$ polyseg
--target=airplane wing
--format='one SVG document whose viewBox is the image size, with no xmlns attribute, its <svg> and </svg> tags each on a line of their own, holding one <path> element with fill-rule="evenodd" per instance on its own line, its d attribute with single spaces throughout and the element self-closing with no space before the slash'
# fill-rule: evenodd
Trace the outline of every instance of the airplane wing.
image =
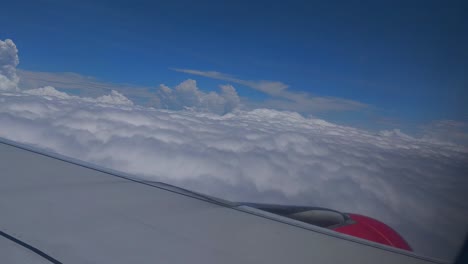
<svg viewBox="0 0 468 264">
<path fill-rule="evenodd" d="M 233 203 L 199 195 L 181 189 L 136 180 L 130 175 L 105 169 L 58 155 L 42 151 L 6 140 L 0 139 L 0 257 L 3 263 L 229 263 L 399 263 L 423 264 L 440 262 L 418 256 L 412 253 L 344 235 L 322 228 L 276 215 L 246 206 L 237 206 Z"/>
</svg>

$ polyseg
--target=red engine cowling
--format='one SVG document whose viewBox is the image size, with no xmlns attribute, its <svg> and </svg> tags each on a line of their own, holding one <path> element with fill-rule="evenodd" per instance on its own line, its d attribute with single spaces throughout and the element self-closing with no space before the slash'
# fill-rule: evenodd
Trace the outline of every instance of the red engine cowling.
<svg viewBox="0 0 468 264">
<path fill-rule="evenodd" d="M 375 242 L 410 251 L 412 250 L 408 243 L 394 230 L 385 224 L 375 219 L 366 216 L 355 214 L 346 214 L 355 222 L 350 224 L 333 228 L 335 231 Z"/>
</svg>

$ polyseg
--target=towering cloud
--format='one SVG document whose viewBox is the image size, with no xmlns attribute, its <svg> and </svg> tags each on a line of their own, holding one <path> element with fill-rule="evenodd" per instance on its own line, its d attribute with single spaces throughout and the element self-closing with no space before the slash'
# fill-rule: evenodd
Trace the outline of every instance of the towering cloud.
<svg viewBox="0 0 468 264">
<path fill-rule="evenodd" d="M 0 40 L 0 91 L 10 91 L 17 90 L 17 86 L 19 81 L 19 79 L 16 73 L 16 67 L 19 62 L 18 54 L 17 56 L 18 51 L 15 44 L 9 38 L 4 41 Z"/>
</svg>

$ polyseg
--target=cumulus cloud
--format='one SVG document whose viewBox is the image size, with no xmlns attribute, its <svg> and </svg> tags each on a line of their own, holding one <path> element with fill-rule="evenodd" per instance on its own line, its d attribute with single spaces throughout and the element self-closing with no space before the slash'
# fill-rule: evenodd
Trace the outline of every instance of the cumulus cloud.
<svg viewBox="0 0 468 264">
<path fill-rule="evenodd" d="M 220 92 L 203 92 L 197 85 L 195 80 L 187 79 L 172 89 L 162 83 L 156 90 L 150 87 L 146 87 L 124 84 L 117 84 L 100 81 L 95 78 L 74 73 L 65 72 L 63 73 L 37 72 L 18 70 L 18 75 L 20 78 L 19 85 L 23 90 L 28 89 L 35 89 L 39 87 L 50 87 L 59 88 L 64 91 L 72 90 L 79 91 L 79 94 L 89 97 L 98 97 L 113 91 L 117 91 L 121 94 L 125 94 L 129 98 L 152 107 L 174 110 L 179 110 L 189 108 L 196 110 L 221 114 L 229 112 L 240 106 L 240 99 L 235 89 L 232 85 L 220 85 Z"/>
<path fill-rule="evenodd" d="M 16 67 L 19 62 L 18 54 L 17 56 L 18 51 L 15 44 L 9 38 L 4 41 L 0 40 L 0 91 L 7 91 L 18 90 L 17 86 L 19 81 L 19 79 L 16 73 Z"/>
<path fill-rule="evenodd" d="M 380 219 L 398 230 L 420 254 L 448 259 L 453 257 L 467 230 L 468 207 L 463 198 L 468 182 L 468 150 L 412 138 L 396 132 L 376 134 L 350 127 L 340 126 L 318 119 L 305 118 L 296 113 L 261 109 L 250 111 L 237 110 L 222 116 L 204 112 L 163 110 L 129 104 L 109 104 L 107 100 L 91 99 L 68 95 L 48 88 L 28 92 L 0 93 L 0 137 L 38 146 L 66 155 L 137 175 L 142 178 L 170 183 L 230 200 L 241 201 L 315 205 L 368 215 Z M 188 82 L 180 93 L 193 90 L 193 83 Z M 184 94 L 187 100 L 198 100 Z"/>
<path fill-rule="evenodd" d="M 194 109 L 200 111 L 205 111 L 220 114 L 224 114 L 230 112 L 239 106 L 240 100 L 234 87 L 230 85 L 220 85 L 221 93 L 212 92 L 206 93 L 202 91 L 198 88 L 195 80 L 190 79 L 181 83 L 172 89 L 162 83 L 156 93 L 158 99 L 154 104 L 159 108 L 175 110 L 180 110 L 188 108 Z"/>
</svg>

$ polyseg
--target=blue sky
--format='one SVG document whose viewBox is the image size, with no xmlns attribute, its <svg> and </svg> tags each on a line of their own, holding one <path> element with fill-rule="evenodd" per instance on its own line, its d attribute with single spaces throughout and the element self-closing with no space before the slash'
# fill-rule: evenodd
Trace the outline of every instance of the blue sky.
<svg viewBox="0 0 468 264">
<path fill-rule="evenodd" d="M 435 120 L 450 120 L 467 121 L 468 73 L 468 28 L 467 5 L 465 1 L 345 1 L 241 1 L 117 1 L 18 1 L 3 2 L 0 20 L 0 39 L 10 38 L 14 40 L 20 52 L 20 69 L 45 72 L 73 72 L 113 83 L 126 83 L 144 86 L 156 86 L 163 83 L 173 86 L 188 78 L 196 79 L 203 90 L 217 90 L 217 85 L 229 82 L 175 71 L 174 68 L 213 71 L 231 75 L 242 80 L 269 80 L 288 84 L 288 91 L 295 93 L 304 92 L 314 96 L 326 96 L 355 101 L 370 106 L 360 110 L 311 113 L 332 121 L 359 126 L 384 128 L 384 120 L 390 120 L 387 125 L 411 130 L 411 126 L 426 124 Z M 234 84 L 239 94 L 252 100 L 263 100 L 271 96 L 241 84 Z"/>
</svg>

